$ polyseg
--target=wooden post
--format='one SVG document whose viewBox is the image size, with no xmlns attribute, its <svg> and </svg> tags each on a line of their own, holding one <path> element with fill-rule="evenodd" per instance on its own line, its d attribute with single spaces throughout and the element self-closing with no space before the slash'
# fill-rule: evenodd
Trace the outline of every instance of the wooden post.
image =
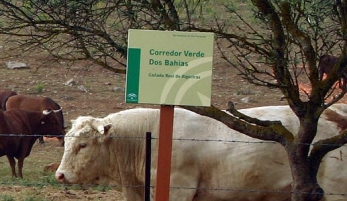
<svg viewBox="0 0 347 201">
<path fill-rule="evenodd" d="M 156 188 L 155 197 L 155 201 L 169 201 L 170 181 L 171 162 L 172 146 L 173 125 L 174 113 L 174 106 L 170 105 L 162 105 L 160 109 L 160 118 L 159 133 L 158 152 L 157 173 Z"/>
</svg>

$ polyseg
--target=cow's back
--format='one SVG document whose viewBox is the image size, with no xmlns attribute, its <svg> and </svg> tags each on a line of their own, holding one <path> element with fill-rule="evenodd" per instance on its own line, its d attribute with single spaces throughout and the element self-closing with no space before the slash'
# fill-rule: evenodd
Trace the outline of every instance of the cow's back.
<svg viewBox="0 0 347 201">
<path fill-rule="evenodd" d="M 182 161 L 182 159 L 177 159 L 173 152 L 173 167 L 179 167 L 180 171 L 184 172 L 192 163 L 192 168 L 200 168 L 200 174 L 205 176 L 199 179 L 199 188 L 213 188 L 238 189 L 235 191 L 217 191 L 205 192 L 204 196 L 213 195 L 210 199 L 215 200 L 226 198 L 233 200 L 255 200 L 260 197 L 264 200 L 280 200 L 285 197 L 281 194 L 257 193 L 257 191 L 290 191 L 290 186 L 292 181 L 289 163 L 287 159 L 287 154 L 282 146 L 277 143 L 261 141 L 247 136 L 231 129 L 226 129 L 220 122 L 210 121 L 206 118 L 202 118 L 188 112 L 183 112 L 187 115 L 180 116 L 176 114 L 177 118 L 182 120 L 180 125 L 175 125 L 174 129 L 181 129 L 186 134 L 185 138 L 190 138 L 194 142 L 184 141 L 176 142 L 179 153 L 185 160 L 180 167 L 178 161 Z M 346 145 L 336 150 L 329 152 L 323 159 L 318 174 L 318 182 L 327 194 L 342 194 L 347 188 L 347 172 L 343 170 L 347 165 L 347 152 Z M 342 130 L 346 128 L 347 120 L 347 104 L 335 104 L 324 111 L 319 121 L 318 128 L 318 132 L 314 142 L 335 136 Z M 263 120 L 281 121 L 284 126 L 295 135 L 298 131 L 299 125 L 298 119 L 289 106 L 268 106 L 264 107 L 244 109 L 239 111 L 249 116 Z M 332 200 L 344 198 L 337 196 L 327 195 L 325 200 Z M 216 141 L 208 142 L 198 141 L 202 138 L 206 138 L 207 140 L 216 139 Z M 198 159 L 201 163 L 194 165 L 191 161 Z M 255 193 L 246 193 L 250 190 Z M 209 178 L 211 183 L 206 182 Z M 191 133 L 195 133 L 193 137 Z M 188 174 L 195 174 L 191 172 Z"/>
<path fill-rule="evenodd" d="M 202 191 L 198 191 L 197 200 L 257 200 L 260 196 L 263 200 L 272 201 L 286 200 L 284 194 L 266 194 L 261 192 L 268 191 L 285 191 L 290 190 L 291 179 L 289 166 L 284 148 L 279 144 L 271 142 L 265 142 L 248 136 L 231 129 L 227 127 L 222 123 L 213 119 L 199 115 L 189 111 L 178 109 L 175 115 L 176 122 L 174 128 L 177 132 L 174 136 L 173 152 L 172 167 L 173 171 L 185 173 L 173 178 L 173 183 L 176 179 L 181 186 L 189 185 L 193 186 L 196 181 L 197 188 L 206 189 Z M 187 182 L 187 178 L 192 177 L 191 175 L 195 175 L 198 179 Z M 226 189 L 224 190 L 212 190 L 214 189 Z M 180 185 L 172 183 L 173 186 Z M 255 192 L 249 193 L 250 190 Z"/>
<path fill-rule="evenodd" d="M 290 190 L 291 179 L 289 166 L 286 160 L 286 153 L 281 145 L 273 143 L 260 143 L 261 141 L 237 132 L 227 127 L 222 123 L 208 117 L 202 116 L 187 110 L 175 108 L 174 119 L 172 156 L 171 181 L 172 191 L 176 191 L 173 195 L 184 195 L 184 197 L 205 197 L 196 200 L 225 200 L 226 198 L 230 200 L 253 200 L 260 195 L 257 193 L 249 194 L 248 190 L 260 189 L 263 190 L 274 190 L 279 191 Z M 106 119 L 110 119 L 115 128 L 114 134 L 129 137 L 143 137 L 146 131 L 151 131 L 154 139 L 152 142 L 152 168 L 156 169 L 157 164 L 156 160 L 157 155 L 159 118 L 159 110 L 155 109 L 134 109 L 120 112 L 106 117 Z M 280 201 L 283 195 L 271 196 L 271 199 L 265 194 L 260 196 L 262 196 L 264 200 L 273 201 Z M 210 189 L 196 195 L 194 188 Z M 221 190 L 211 190 L 214 189 L 238 189 L 237 191 Z M 152 183 L 156 182 L 156 176 L 152 173 Z M 133 156 L 137 161 L 140 155 Z M 135 152 L 128 150 L 123 152 L 130 153 Z M 134 139 L 129 139 L 129 141 L 134 141 Z M 273 172 L 269 176 L 268 172 Z M 170 200 L 178 199 L 175 197 Z M 109 146 L 116 147 L 115 145 Z"/>
<path fill-rule="evenodd" d="M 4 111 L 6 110 L 6 103 L 9 97 L 17 95 L 17 93 L 13 91 L 10 91 L 4 90 L 0 92 L 0 109 Z"/>
<path fill-rule="evenodd" d="M 32 111 L 41 111 L 49 109 L 57 110 L 61 107 L 51 99 L 47 97 L 35 97 L 24 95 L 16 95 L 18 96 L 13 96 L 7 99 L 6 109 L 19 108 Z"/>
</svg>

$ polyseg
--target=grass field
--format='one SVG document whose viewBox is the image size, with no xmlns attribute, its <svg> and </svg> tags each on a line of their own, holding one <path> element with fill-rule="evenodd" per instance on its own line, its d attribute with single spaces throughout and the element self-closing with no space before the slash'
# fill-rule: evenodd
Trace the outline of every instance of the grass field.
<svg viewBox="0 0 347 201">
<path fill-rule="evenodd" d="M 38 143 L 35 143 L 30 156 L 25 159 L 24 164 L 23 171 L 23 175 L 24 179 L 12 178 L 10 166 L 5 156 L 0 158 L 0 174 L 1 192 L 0 199 L 1 201 L 20 200 L 46 200 L 45 196 L 39 192 L 46 188 L 50 185 L 50 188 L 54 188 L 58 189 L 62 187 L 54 178 L 54 172 L 44 172 L 44 167 L 49 164 L 53 162 L 58 162 L 62 155 L 63 151 L 63 147 L 59 146 L 59 142 L 55 140 L 46 140 L 46 142 L 43 146 Z M 22 190 L 21 186 L 29 186 L 32 188 L 26 189 Z M 16 192 L 12 192 L 13 189 Z"/>
<path fill-rule="evenodd" d="M 109 187 L 101 186 L 87 187 L 83 187 L 76 185 L 68 186 L 60 184 L 56 181 L 54 176 L 55 172 L 44 172 L 45 166 L 55 162 L 59 162 L 63 153 L 63 149 L 57 140 L 46 140 L 46 144 L 42 145 L 35 143 L 30 156 L 25 159 L 23 170 L 23 179 L 15 178 L 11 178 L 11 169 L 6 157 L 0 157 L 0 201 L 46 201 L 78 200 L 106 200 L 122 201 L 123 199 L 117 189 L 112 189 Z"/>
</svg>

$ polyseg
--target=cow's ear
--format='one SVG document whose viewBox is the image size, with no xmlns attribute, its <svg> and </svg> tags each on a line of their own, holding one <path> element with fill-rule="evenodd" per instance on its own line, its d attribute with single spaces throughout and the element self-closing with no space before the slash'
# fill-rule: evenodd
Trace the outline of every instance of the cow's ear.
<svg viewBox="0 0 347 201">
<path fill-rule="evenodd" d="M 97 131 L 98 130 L 100 134 L 105 135 L 107 135 L 109 131 L 112 126 L 112 124 L 108 124 L 106 125 L 100 125 L 97 127 Z"/>
<path fill-rule="evenodd" d="M 104 126 L 104 134 L 108 134 L 109 132 L 109 131 L 113 125 L 112 124 L 108 124 Z"/>
</svg>

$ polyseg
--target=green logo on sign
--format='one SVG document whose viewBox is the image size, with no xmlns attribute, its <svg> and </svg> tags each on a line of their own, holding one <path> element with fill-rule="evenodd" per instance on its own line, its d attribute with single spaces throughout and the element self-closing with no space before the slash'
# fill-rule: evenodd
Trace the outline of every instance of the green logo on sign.
<svg viewBox="0 0 347 201">
<path fill-rule="evenodd" d="M 138 95 L 134 93 L 129 93 L 131 94 L 127 94 L 126 98 L 126 102 L 131 103 L 137 103 L 138 101 Z"/>
</svg>

